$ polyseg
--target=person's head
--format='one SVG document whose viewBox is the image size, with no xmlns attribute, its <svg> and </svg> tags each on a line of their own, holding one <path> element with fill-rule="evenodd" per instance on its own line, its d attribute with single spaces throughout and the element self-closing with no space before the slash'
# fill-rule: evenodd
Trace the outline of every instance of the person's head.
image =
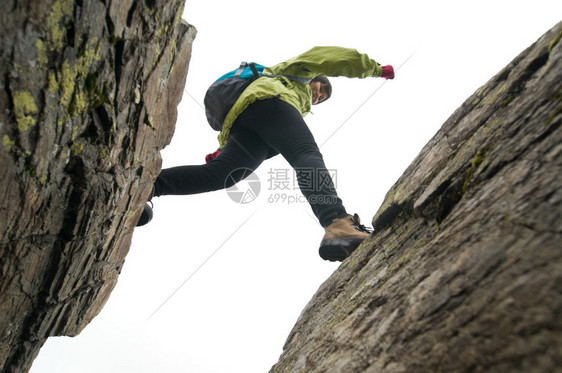
<svg viewBox="0 0 562 373">
<path fill-rule="evenodd" d="M 326 76 L 318 75 L 311 80 L 310 85 L 312 92 L 312 104 L 314 105 L 319 104 L 325 101 L 331 97 L 332 91 L 332 87 L 330 82 Z"/>
</svg>

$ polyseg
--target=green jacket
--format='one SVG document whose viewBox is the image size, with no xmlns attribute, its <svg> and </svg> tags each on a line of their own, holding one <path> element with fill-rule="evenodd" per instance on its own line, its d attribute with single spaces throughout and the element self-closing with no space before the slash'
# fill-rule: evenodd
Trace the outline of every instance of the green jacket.
<svg viewBox="0 0 562 373">
<path fill-rule="evenodd" d="M 339 47 L 315 47 L 298 56 L 264 70 L 263 74 L 281 74 L 311 78 L 320 75 L 337 77 L 342 76 L 354 78 L 380 77 L 382 70 L 380 64 L 369 58 L 367 54 L 361 54 L 357 50 Z M 289 80 L 283 76 L 272 78 L 263 77 L 250 84 L 238 99 L 225 118 L 222 130 L 218 136 L 220 150 L 226 144 L 232 125 L 240 114 L 250 105 L 258 100 L 272 98 L 277 96 L 297 109 L 303 117 L 310 112 L 312 99 L 312 92 L 309 84 Z"/>
</svg>

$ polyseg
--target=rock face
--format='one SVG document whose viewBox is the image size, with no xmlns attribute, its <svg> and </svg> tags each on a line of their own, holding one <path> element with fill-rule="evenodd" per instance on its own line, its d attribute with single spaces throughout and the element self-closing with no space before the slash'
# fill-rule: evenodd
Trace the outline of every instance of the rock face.
<svg viewBox="0 0 562 373">
<path fill-rule="evenodd" d="M 447 121 L 391 189 L 373 220 L 376 231 L 321 287 L 302 313 L 287 341 L 280 359 L 270 372 L 464 372 L 468 371 L 521 372 L 559 372 L 562 365 L 562 62 L 562 22 L 548 32 L 469 98 Z"/>
<path fill-rule="evenodd" d="M 5 1 L 0 17 L 0 137 L 2 141 L 0 158 L 0 372 L 27 371 L 46 338 L 53 335 L 76 335 L 98 314 L 115 285 L 129 247 L 134 227 L 161 166 L 159 151 L 170 142 L 175 127 L 176 109 L 183 92 L 195 29 L 181 21 L 184 0 L 80 0 Z"/>
</svg>

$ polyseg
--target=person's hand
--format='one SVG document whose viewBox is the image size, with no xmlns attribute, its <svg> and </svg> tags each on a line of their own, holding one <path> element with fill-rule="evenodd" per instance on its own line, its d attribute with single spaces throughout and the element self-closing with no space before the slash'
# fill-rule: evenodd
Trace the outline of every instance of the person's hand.
<svg viewBox="0 0 562 373">
<path fill-rule="evenodd" d="M 207 163 L 213 160 L 218 157 L 219 153 L 220 155 L 221 150 L 219 149 L 212 153 L 206 155 L 205 159 L 206 163 Z"/>
<path fill-rule="evenodd" d="M 390 65 L 384 65 L 386 66 L 382 66 L 382 72 L 381 77 L 387 79 L 394 79 L 395 75 L 393 67 Z"/>
</svg>

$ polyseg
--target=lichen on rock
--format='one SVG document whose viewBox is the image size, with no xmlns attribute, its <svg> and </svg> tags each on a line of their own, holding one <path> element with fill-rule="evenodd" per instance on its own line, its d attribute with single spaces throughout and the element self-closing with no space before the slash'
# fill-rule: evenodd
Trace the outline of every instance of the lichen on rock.
<svg viewBox="0 0 562 373">
<path fill-rule="evenodd" d="M 562 32 L 561 22 L 521 54 L 466 101 L 444 124 L 387 194 L 381 207 L 372 220 L 376 232 L 356 250 L 320 288 L 306 307 L 287 339 L 280 359 L 270 372 L 455 372 L 478 371 L 511 372 L 553 372 L 562 367 L 562 300 L 560 296 L 562 221 L 562 48 L 558 41 Z"/>
<path fill-rule="evenodd" d="M 52 0 L 7 4 L 3 12 L 0 33 L 2 85 L 0 91 L 0 136 L 0 176 L 2 180 L 0 204 L 0 339 L 0 372 L 27 371 L 42 345 L 50 335 L 77 335 L 100 311 L 116 283 L 129 247 L 132 233 L 149 190 L 161 167 L 160 151 L 171 141 L 188 68 L 195 29 L 181 20 L 183 1 L 169 0 L 154 2 L 85 0 L 77 2 L 68 0 Z M 149 116 L 159 125 L 150 127 L 145 123 Z"/>
</svg>

